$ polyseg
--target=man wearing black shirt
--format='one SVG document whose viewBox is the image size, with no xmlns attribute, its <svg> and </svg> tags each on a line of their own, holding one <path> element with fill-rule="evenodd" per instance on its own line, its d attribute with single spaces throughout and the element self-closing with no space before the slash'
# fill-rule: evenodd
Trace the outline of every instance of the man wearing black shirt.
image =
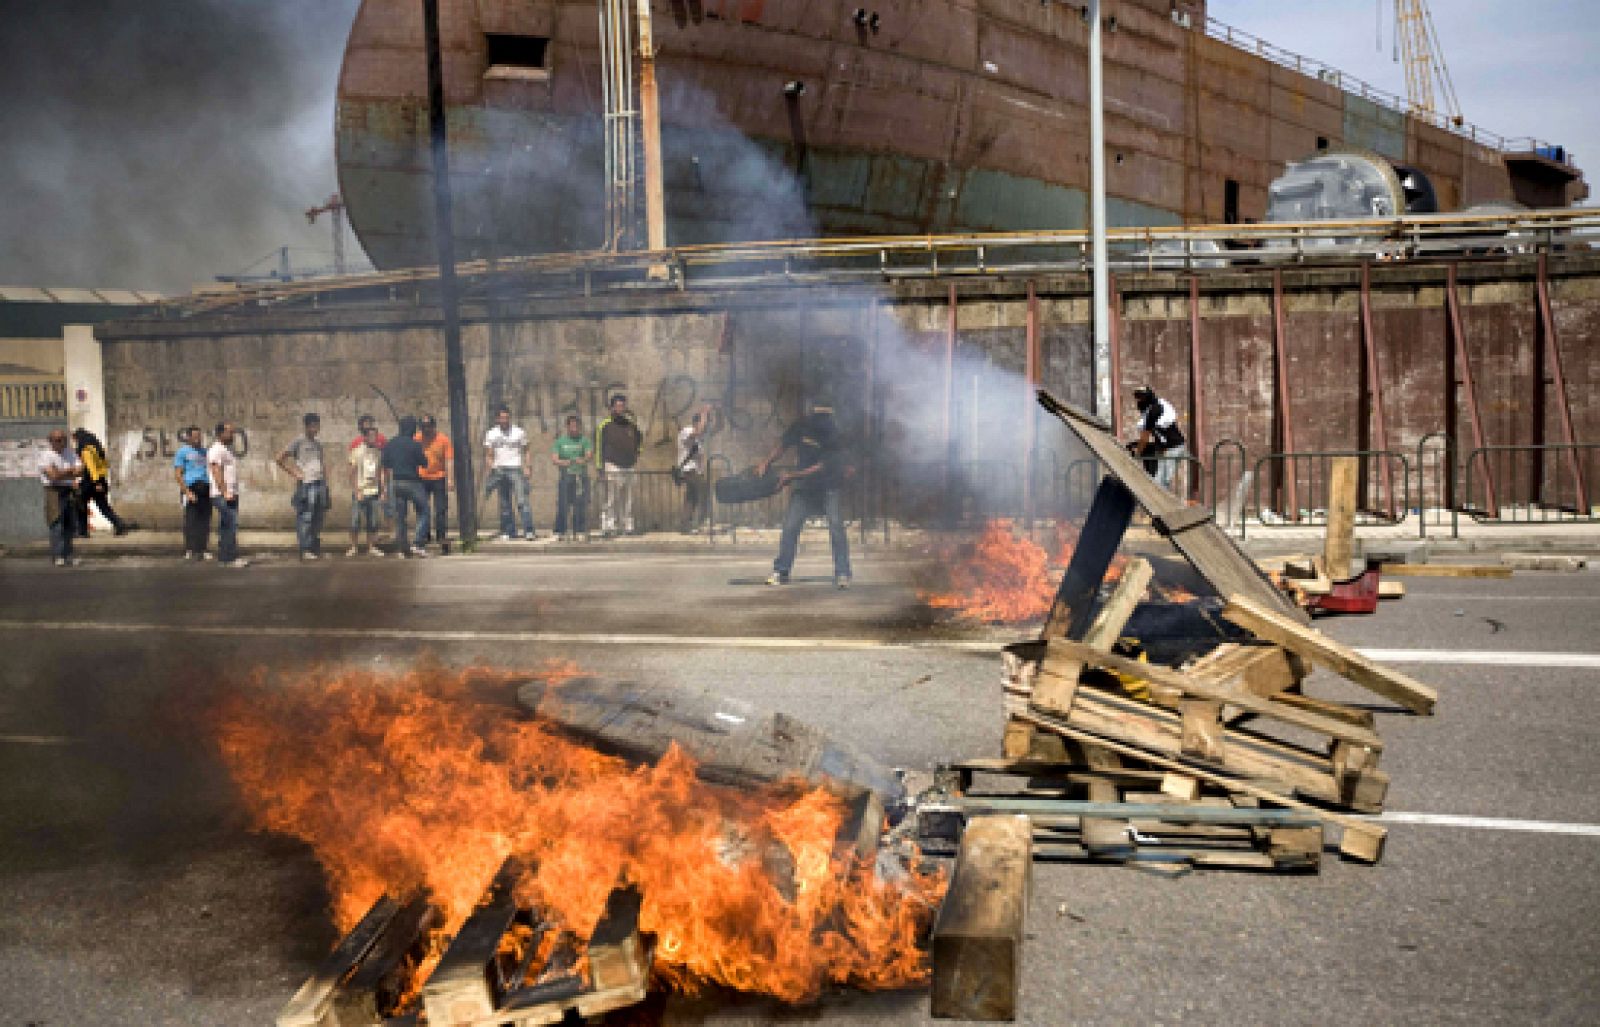
<svg viewBox="0 0 1600 1027">
<path fill-rule="evenodd" d="M 819 401 L 813 404 L 811 413 L 789 426 L 772 452 L 758 467 L 758 476 L 765 476 L 771 464 L 792 447 L 797 453 L 797 468 L 780 476 L 780 486 L 792 486 L 773 574 L 767 579 L 770 585 L 787 585 L 797 551 L 799 535 L 808 517 L 825 515 L 828 520 L 835 586 L 846 589 L 852 580 L 848 541 L 842 521 L 839 490 L 848 472 L 837 425 L 830 404 Z"/>
<path fill-rule="evenodd" d="M 1171 489 L 1177 466 L 1187 454 L 1186 439 L 1178 423 L 1176 408 L 1169 402 L 1158 397 L 1148 384 L 1135 389 L 1134 396 L 1140 415 L 1140 433 L 1136 441 L 1127 447 L 1136 456 L 1141 457 L 1147 470 L 1163 488 Z"/>
<path fill-rule="evenodd" d="M 415 417 L 400 418 L 398 435 L 384 443 L 382 462 L 385 490 L 393 496 L 396 521 L 395 551 L 398 556 L 427 557 L 427 552 L 422 546 L 426 540 L 419 537 L 415 545 L 408 545 L 407 508 L 415 508 L 420 528 L 425 512 L 426 494 L 419 471 L 427 466 L 428 460 L 422 444 L 416 440 L 417 425 Z"/>
</svg>

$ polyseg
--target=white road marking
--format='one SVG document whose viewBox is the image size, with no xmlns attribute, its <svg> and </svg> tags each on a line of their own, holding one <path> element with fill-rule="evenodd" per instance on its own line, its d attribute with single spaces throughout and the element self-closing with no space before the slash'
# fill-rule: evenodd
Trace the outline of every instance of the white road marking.
<svg viewBox="0 0 1600 1027">
<path fill-rule="evenodd" d="M 364 627 L 341 628 L 302 626 L 171 624 L 104 621 L 41 621 L 0 619 L 0 630 L 108 631 L 121 633 L 172 632 L 211 636 L 242 636 L 402 641 L 546 643 L 585 645 L 774 650 L 868 651 L 872 650 L 998 652 L 1006 641 L 975 639 L 899 639 L 838 637 L 726 636 L 568 631 L 485 631 Z M 1506 666 L 1578 669 L 1600 669 L 1600 654 L 1465 650 L 1368 649 L 1356 650 L 1369 658 L 1382 662 Z"/>
<path fill-rule="evenodd" d="M 1364 648 L 1357 650 L 1368 658 L 1381 662 L 1436 664 L 1533 667 L 1543 668 L 1600 669 L 1600 654 L 1569 652 L 1522 652 L 1511 650 L 1449 650 Z"/>
<path fill-rule="evenodd" d="M 77 740 L 64 736 L 15 734 L 0 734 L 0 743 L 41 746 L 50 746 L 71 744 Z"/>
<path fill-rule="evenodd" d="M 1600 825 L 1576 823 L 1409 812 L 1388 812 L 1377 816 L 1364 818 L 1380 823 L 1451 827 L 1497 831 L 1543 833 L 1584 837 L 1600 837 Z"/>
</svg>

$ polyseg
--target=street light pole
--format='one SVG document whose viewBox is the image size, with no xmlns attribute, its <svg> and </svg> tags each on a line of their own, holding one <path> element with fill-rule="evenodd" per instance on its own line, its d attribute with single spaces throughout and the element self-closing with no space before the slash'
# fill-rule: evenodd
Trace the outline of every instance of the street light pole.
<svg viewBox="0 0 1600 1027">
<path fill-rule="evenodd" d="M 1113 408 L 1111 354 L 1109 330 L 1109 287 L 1106 239 L 1106 189 L 1102 31 L 1101 0 L 1089 0 L 1087 15 L 1089 22 L 1088 57 L 1090 84 L 1090 132 L 1092 276 L 1093 290 L 1093 350 L 1095 385 L 1095 413 L 1109 421 Z"/>
<path fill-rule="evenodd" d="M 422 0 L 426 43 L 431 154 L 434 179 L 435 219 L 434 230 L 439 266 L 439 293 L 445 344 L 447 393 L 450 430 L 454 443 L 454 465 L 460 534 L 464 547 L 470 547 L 477 542 L 476 498 L 467 402 L 467 392 L 460 329 L 453 233 L 452 203 L 449 176 L 448 143 L 441 54 L 438 0 Z"/>
</svg>

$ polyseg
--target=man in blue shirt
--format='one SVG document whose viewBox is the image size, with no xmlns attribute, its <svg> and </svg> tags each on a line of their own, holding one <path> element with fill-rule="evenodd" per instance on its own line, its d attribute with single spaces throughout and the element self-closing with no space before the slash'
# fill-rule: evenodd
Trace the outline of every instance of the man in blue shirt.
<svg viewBox="0 0 1600 1027">
<path fill-rule="evenodd" d="M 173 464 L 175 479 L 180 486 L 183 506 L 184 560 L 212 559 L 211 554 L 207 551 L 212 510 L 210 473 L 206 453 L 202 446 L 202 434 L 199 426 L 190 426 L 184 434 L 184 444 L 175 455 Z"/>
</svg>

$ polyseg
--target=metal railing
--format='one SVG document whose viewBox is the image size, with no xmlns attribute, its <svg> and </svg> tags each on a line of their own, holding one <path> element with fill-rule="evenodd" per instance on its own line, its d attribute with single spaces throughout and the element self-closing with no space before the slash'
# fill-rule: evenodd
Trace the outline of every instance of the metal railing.
<svg viewBox="0 0 1600 1027">
<path fill-rule="evenodd" d="M 0 383 L 0 420 L 36 420 L 65 417 L 67 412 L 66 387 L 63 383 L 13 383 Z"/>
<path fill-rule="evenodd" d="M 1406 98 L 1376 86 L 1314 58 L 1309 58 L 1271 43 L 1246 31 L 1235 28 L 1208 16 L 1205 20 L 1205 32 L 1209 37 L 1306 76 L 1328 84 L 1399 114 L 1430 124 L 1440 129 L 1503 152 L 1557 152 L 1557 147 L 1532 137 L 1506 137 L 1434 111 L 1418 108 Z"/>
<path fill-rule="evenodd" d="M 1326 524 L 1332 463 L 1335 458 L 1349 457 L 1358 459 L 1358 487 L 1356 525 L 1396 525 L 1405 521 L 1409 506 L 1411 476 L 1409 463 L 1403 454 L 1387 450 L 1341 450 L 1267 454 L 1254 463 L 1254 520 L 1264 528 L 1279 524 L 1299 527 Z M 1242 538 L 1248 518 L 1241 522 L 1240 533 Z M 1293 496 L 1293 509 L 1288 499 Z"/>
<path fill-rule="evenodd" d="M 996 233 L 780 240 L 675 247 L 657 251 L 590 251 L 459 263 L 458 270 L 468 291 L 491 281 L 514 283 L 530 296 L 592 294 L 618 289 L 680 290 L 760 282 L 881 281 L 909 278 L 1087 272 L 1090 266 L 1090 234 L 1082 229 Z M 1264 265 L 1352 266 L 1364 260 L 1434 259 L 1493 251 L 1554 252 L 1600 238 L 1600 209 L 1578 208 L 1468 216 L 1449 214 L 1318 222 L 1116 228 L 1107 231 L 1111 266 L 1129 272 L 1258 267 Z M 396 299 L 402 286 L 425 286 L 438 276 L 435 268 L 420 268 L 242 289 L 214 295 L 191 295 L 164 305 L 163 313 L 182 317 L 240 305 L 271 307 L 318 302 L 326 296 L 367 293 L 380 303 Z M 650 274 L 661 266 L 672 272 L 664 281 Z"/>
<path fill-rule="evenodd" d="M 1471 450 L 1462 462 L 1463 477 L 1458 509 L 1479 523 L 1523 524 L 1536 523 L 1592 523 L 1599 520 L 1593 491 L 1596 470 L 1600 470 L 1600 444 L 1487 446 Z"/>
</svg>

